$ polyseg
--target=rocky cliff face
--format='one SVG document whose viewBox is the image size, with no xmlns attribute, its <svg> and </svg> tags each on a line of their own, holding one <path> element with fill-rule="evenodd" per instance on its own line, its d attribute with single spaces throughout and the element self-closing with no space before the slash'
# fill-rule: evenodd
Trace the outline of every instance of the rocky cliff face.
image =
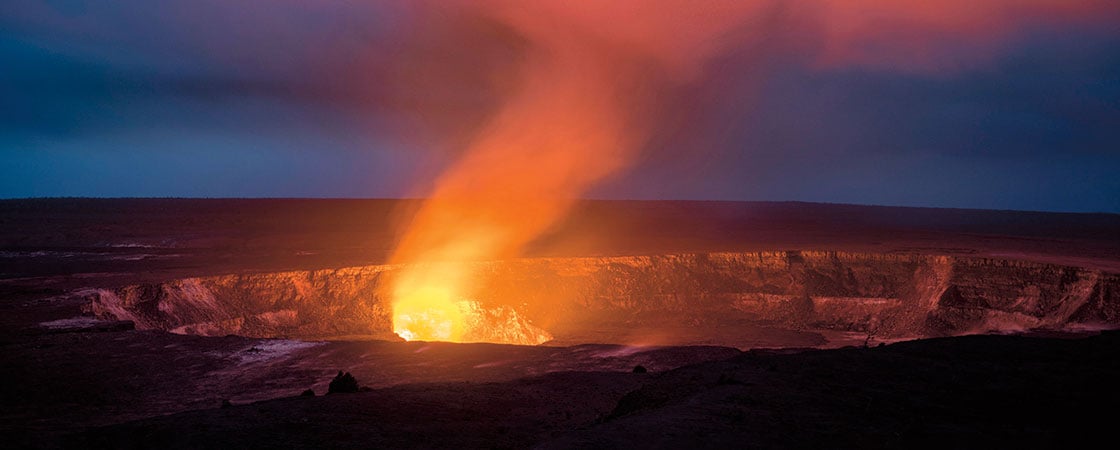
<svg viewBox="0 0 1120 450">
<path fill-rule="evenodd" d="M 377 335 L 386 332 L 390 311 L 377 294 L 386 266 L 369 266 L 328 270 L 233 275 L 181 279 L 165 283 L 128 286 L 117 290 L 91 290 L 80 293 L 90 299 L 88 310 L 98 317 L 115 317 L 134 321 L 138 329 L 161 329 L 181 334 L 220 335 L 234 334 L 252 337 L 340 337 L 348 335 Z"/>
<path fill-rule="evenodd" d="M 1120 327 L 1120 275 L 1082 268 L 1003 260 L 900 254 L 895 255 L 797 251 L 793 252 L 725 253 L 596 258 L 540 258 L 476 263 L 478 290 L 468 295 L 477 319 L 488 324 L 474 340 L 538 344 L 551 336 L 568 341 L 623 341 L 637 330 L 659 330 L 662 343 L 675 343 L 673 335 L 706 335 L 721 329 L 724 337 L 705 342 L 736 345 L 734 336 L 761 329 L 860 333 L 876 340 L 1046 328 Z M 391 337 L 391 310 L 380 289 L 398 268 L 391 266 L 368 266 L 329 270 L 232 275 L 178 280 L 166 283 L 86 291 L 88 310 L 99 317 L 135 321 L 137 327 L 191 334 L 323 338 L 353 336 Z"/>
</svg>

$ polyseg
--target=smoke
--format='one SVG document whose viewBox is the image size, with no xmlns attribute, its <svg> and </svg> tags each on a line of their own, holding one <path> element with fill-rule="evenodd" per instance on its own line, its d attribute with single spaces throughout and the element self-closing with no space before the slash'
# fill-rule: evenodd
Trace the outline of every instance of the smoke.
<svg viewBox="0 0 1120 450">
<path fill-rule="evenodd" d="M 411 264 L 399 277 L 393 291 L 399 333 L 414 337 L 456 340 L 469 332 L 460 328 L 462 303 L 473 275 L 463 262 L 515 256 L 519 249 L 553 225 L 592 184 L 627 166 L 647 135 L 648 124 L 640 109 L 655 103 L 656 83 L 695 78 L 704 60 L 720 48 L 721 41 L 754 6 L 740 2 L 709 2 L 699 6 L 688 1 L 638 2 L 555 2 L 496 2 L 482 4 L 485 16 L 510 28 L 525 40 L 527 48 L 517 67 L 515 87 L 457 161 L 440 176 L 404 234 L 392 261 Z"/>
<path fill-rule="evenodd" d="M 529 48 L 519 66 L 517 86 L 455 164 L 439 177 L 401 245 L 397 260 L 456 260 L 509 255 L 552 224 L 589 185 L 626 166 L 645 136 L 643 118 L 635 108 L 653 103 L 648 85 L 664 77 L 691 77 L 700 62 L 717 47 L 716 38 L 729 30 L 734 11 L 727 5 L 713 2 L 713 9 L 702 14 L 687 7 L 688 2 L 667 2 L 657 16 L 642 15 L 641 2 L 611 2 L 598 12 L 587 3 L 534 2 L 530 5 L 494 6 L 490 16 L 514 29 L 527 40 Z M 625 25 L 606 33 L 611 22 Z M 722 22 L 708 23 L 714 17 L 722 18 Z M 670 28 L 677 37 L 668 40 Z"/>
<path fill-rule="evenodd" d="M 1120 3 L 1109 0 L 1020 0 L 901 2 L 893 0 L 625 1 L 506 1 L 432 2 L 415 8 L 410 15 L 427 18 L 427 29 L 416 34 L 444 38 L 441 48 L 406 57 L 408 66 L 433 56 L 455 62 L 428 67 L 427 79 L 418 82 L 413 71 L 397 91 L 420 92 L 426 118 L 438 117 L 445 127 L 470 136 L 442 143 L 461 143 L 457 160 L 418 194 L 434 199 L 419 212 L 397 251 L 396 261 L 471 258 L 477 256 L 451 249 L 464 228 L 487 228 L 487 256 L 507 256 L 552 224 L 589 186 L 630 166 L 649 138 L 667 126 L 659 108 L 671 101 L 673 87 L 705 83 L 716 60 L 732 72 L 743 66 L 774 65 L 781 58 L 825 70 L 856 67 L 945 75 L 980 64 L 1018 35 L 1042 26 L 1118 18 Z M 447 98 L 463 91 L 483 93 L 471 101 L 448 103 Z M 673 112 L 672 121 L 689 122 L 688 113 Z M 481 67 L 490 67 L 493 73 L 483 76 Z M 417 105 L 402 101 L 397 109 Z"/>
<path fill-rule="evenodd" d="M 493 110 L 465 145 L 465 149 L 425 192 L 426 200 L 412 218 L 391 260 L 406 265 L 390 292 L 397 311 L 394 327 L 404 335 L 419 338 L 457 340 L 471 331 L 462 329 L 463 303 L 471 295 L 473 274 L 463 262 L 511 257 L 555 224 L 592 185 L 628 167 L 656 129 L 661 94 L 681 84 L 702 81 L 709 62 L 727 50 L 746 44 L 806 51 L 810 62 L 822 68 L 850 65 L 894 67 L 903 70 L 947 70 L 946 55 L 982 57 L 1024 24 L 1047 17 L 1080 18 L 1098 2 L 1013 1 L 912 3 L 884 0 L 722 1 L 691 2 L 685 0 L 592 2 L 542 1 L 441 2 L 428 5 L 429 13 L 442 17 L 470 16 L 495 25 L 516 56 L 514 64 L 501 65 L 503 83 Z"/>
</svg>

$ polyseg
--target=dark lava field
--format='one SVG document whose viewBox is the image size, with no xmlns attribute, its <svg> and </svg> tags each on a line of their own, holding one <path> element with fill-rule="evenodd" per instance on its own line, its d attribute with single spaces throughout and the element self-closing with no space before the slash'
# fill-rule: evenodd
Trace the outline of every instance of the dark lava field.
<svg viewBox="0 0 1120 450">
<path fill-rule="evenodd" d="M 0 435 L 8 448 L 689 448 L 1056 448 L 1115 438 L 1109 427 L 1120 363 L 1120 296 L 1120 216 L 788 203 L 658 202 L 588 201 L 516 259 L 473 262 L 476 320 L 502 324 L 500 334 L 482 326 L 463 343 L 403 341 L 392 332 L 391 309 L 381 287 L 400 269 L 388 263 L 399 223 L 416 201 L 380 200 L 45 199 L 0 201 Z M 338 371 L 350 372 L 361 387 L 358 392 L 326 394 Z"/>
</svg>

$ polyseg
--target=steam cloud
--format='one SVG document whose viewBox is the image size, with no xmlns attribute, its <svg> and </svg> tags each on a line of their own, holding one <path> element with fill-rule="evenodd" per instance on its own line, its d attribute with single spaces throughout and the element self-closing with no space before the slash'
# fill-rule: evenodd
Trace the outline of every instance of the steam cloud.
<svg viewBox="0 0 1120 450">
<path fill-rule="evenodd" d="M 635 108 L 653 103 L 648 85 L 664 78 L 688 79 L 700 70 L 700 64 L 720 48 L 719 38 L 728 33 L 753 7 L 742 2 L 708 2 L 698 11 L 693 1 L 658 2 L 659 8 L 648 14 L 645 2 L 520 2 L 487 4 L 490 17 L 509 26 L 526 39 L 530 48 L 518 68 L 518 85 L 454 165 L 439 177 L 429 195 L 431 200 L 420 210 L 394 258 L 398 262 L 414 260 L 470 260 L 511 255 L 554 222 L 566 211 L 572 202 L 593 183 L 626 166 L 644 139 L 646 124 Z"/>
<path fill-rule="evenodd" d="M 488 17 L 513 29 L 525 39 L 529 48 L 518 68 L 517 87 L 461 157 L 437 181 L 427 201 L 417 213 L 392 259 L 401 263 L 437 262 L 407 267 L 394 288 L 395 329 L 404 336 L 457 340 L 470 331 L 461 329 L 461 305 L 471 273 L 463 263 L 512 255 L 562 217 L 574 200 L 593 183 L 626 166 L 645 136 L 640 115 L 635 113 L 635 106 L 651 104 L 643 97 L 652 94 L 643 86 L 653 78 L 686 79 L 698 72 L 700 63 L 720 47 L 718 38 L 731 30 L 753 5 L 736 2 L 712 2 L 697 9 L 690 1 L 665 1 L 649 13 L 644 2 L 578 2 L 486 3 Z"/>
<path fill-rule="evenodd" d="M 516 64 L 502 67 L 515 73 L 509 92 L 467 146 L 457 161 L 438 177 L 402 237 L 392 262 L 408 264 L 390 294 L 398 311 L 395 327 L 417 337 L 417 329 L 436 330 L 434 338 L 455 340 L 466 332 L 456 329 L 458 302 L 469 294 L 471 273 L 462 262 L 516 256 L 521 248 L 557 222 L 590 186 L 629 165 L 654 126 L 658 94 L 664 87 L 703 79 L 706 62 L 744 39 L 772 40 L 753 44 L 815 47 L 813 63 L 823 67 L 851 64 L 888 66 L 906 70 L 950 70 L 970 58 L 982 58 L 1020 26 L 1045 18 L 1078 19 L 1099 8 L 1099 1 L 1066 2 L 1035 0 L 977 2 L 957 0 L 930 3 L 881 0 L 725 1 L 663 1 L 566 2 L 562 1 L 435 3 L 429 12 L 448 15 L 473 14 L 506 28 L 525 45 Z M 806 33 L 751 34 L 751 27 L 773 20 L 788 22 L 787 29 Z M 799 39 L 815 36 L 806 44 Z M 950 54 L 965 58 L 947 59 Z"/>
<path fill-rule="evenodd" d="M 419 9 L 417 15 L 481 17 L 508 28 L 526 43 L 518 62 L 497 69 L 517 74 L 507 92 L 498 92 L 499 106 L 475 133 L 459 159 L 422 193 L 432 199 L 417 215 L 394 257 L 396 262 L 508 256 L 551 224 L 592 184 L 628 166 L 655 124 L 659 89 L 675 83 L 703 81 L 706 64 L 723 52 L 747 45 L 773 46 L 808 59 L 808 63 L 823 68 L 857 65 L 905 71 L 950 72 L 982 60 L 1019 31 L 1042 24 L 1090 20 L 1104 21 L 1120 17 L 1120 3 L 1104 0 L 1016 0 L 912 2 L 890 0 L 696 1 L 679 0 L 570 2 L 549 0 L 528 2 L 508 1 L 435 2 Z M 482 253 L 455 249 L 460 236 L 466 232 L 490 243 Z M 467 42 L 461 52 L 479 51 Z"/>
</svg>

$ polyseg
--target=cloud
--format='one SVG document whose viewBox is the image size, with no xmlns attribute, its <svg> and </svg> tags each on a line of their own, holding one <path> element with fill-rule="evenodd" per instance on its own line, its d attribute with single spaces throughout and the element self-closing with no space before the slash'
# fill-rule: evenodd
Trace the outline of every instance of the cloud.
<svg viewBox="0 0 1120 450">
<path fill-rule="evenodd" d="M 516 2 L 491 1 L 421 2 L 333 0 L 321 1 L 125 0 L 110 2 L 80 1 L 8 0 L 0 8 L 0 56 L 10 68 L 4 75 L 6 109 L 35 112 L 18 119 L 25 130 L 80 127 L 88 120 L 92 129 L 106 125 L 97 114 L 71 113 L 91 106 L 120 111 L 119 104 L 140 97 L 171 97 L 212 102 L 220 109 L 244 97 L 267 97 L 291 104 L 332 108 L 351 115 L 377 115 L 400 126 L 382 131 L 406 134 L 417 139 L 448 135 L 431 143 L 461 146 L 498 106 L 536 26 L 519 27 L 493 15 L 492 11 L 525 9 Z M 739 66 L 789 61 L 826 71 L 855 67 L 928 74 L 953 73 L 987 63 L 1032 28 L 1116 23 L 1120 4 L 1102 0 L 1018 0 L 911 2 L 884 0 L 821 0 L 713 2 L 681 14 L 680 0 L 656 0 L 630 12 L 626 2 L 534 2 L 540 17 L 567 22 L 589 36 L 610 36 L 624 52 L 669 68 L 665 75 L 700 84 L 712 82 L 712 75 L 696 80 L 699 60 Z M 108 125 L 126 126 L 145 115 L 124 112 Z M 729 50 L 743 60 L 713 59 L 715 49 Z M 721 33 L 696 39 L 697 29 L 723 29 Z M 39 106 L 31 98 L 47 98 Z"/>
<path fill-rule="evenodd" d="M 817 30 L 820 43 L 817 47 L 816 64 L 823 69 L 855 65 L 884 69 L 932 73 L 964 70 L 990 59 L 1010 43 L 1032 29 L 1093 24 L 1106 26 L 1120 17 L 1120 4 L 1109 0 L 990 0 L 980 2 L 967 0 L 944 0 L 933 2 L 916 2 L 885 0 L 806 0 L 799 2 L 806 10 L 805 14 Z"/>
<path fill-rule="evenodd" d="M 57 139 L 123 141 L 110 136 L 154 132 L 230 135 L 306 142 L 308 136 L 372 135 L 431 156 L 435 165 L 445 165 L 470 148 L 520 86 L 524 64 L 547 41 L 550 25 L 586 42 L 603 41 L 624 61 L 614 66 L 640 103 L 626 103 L 646 137 L 625 158 L 637 157 L 639 176 L 659 167 L 666 180 L 650 189 L 722 196 L 774 189 L 765 172 L 796 166 L 799 161 L 851 157 L 872 163 L 877 155 L 1009 158 L 1069 152 L 1091 156 L 1117 149 L 1115 101 L 1118 97 L 1116 48 L 1120 3 L 1110 0 L 1013 0 L 913 2 L 886 0 L 782 0 L 706 2 L 715 13 L 698 12 L 683 0 L 650 0 L 634 11 L 624 2 L 535 2 L 527 6 L 515 1 L 220 0 L 114 1 L 6 0 L 0 8 L 0 152 L 30 151 L 29 142 Z M 720 191 L 700 191 L 677 179 L 721 173 Z M 91 151 L 110 151 L 111 145 L 90 145 Z M 326 139 L 315 149 L 333 148 Z"/>
</svg>

